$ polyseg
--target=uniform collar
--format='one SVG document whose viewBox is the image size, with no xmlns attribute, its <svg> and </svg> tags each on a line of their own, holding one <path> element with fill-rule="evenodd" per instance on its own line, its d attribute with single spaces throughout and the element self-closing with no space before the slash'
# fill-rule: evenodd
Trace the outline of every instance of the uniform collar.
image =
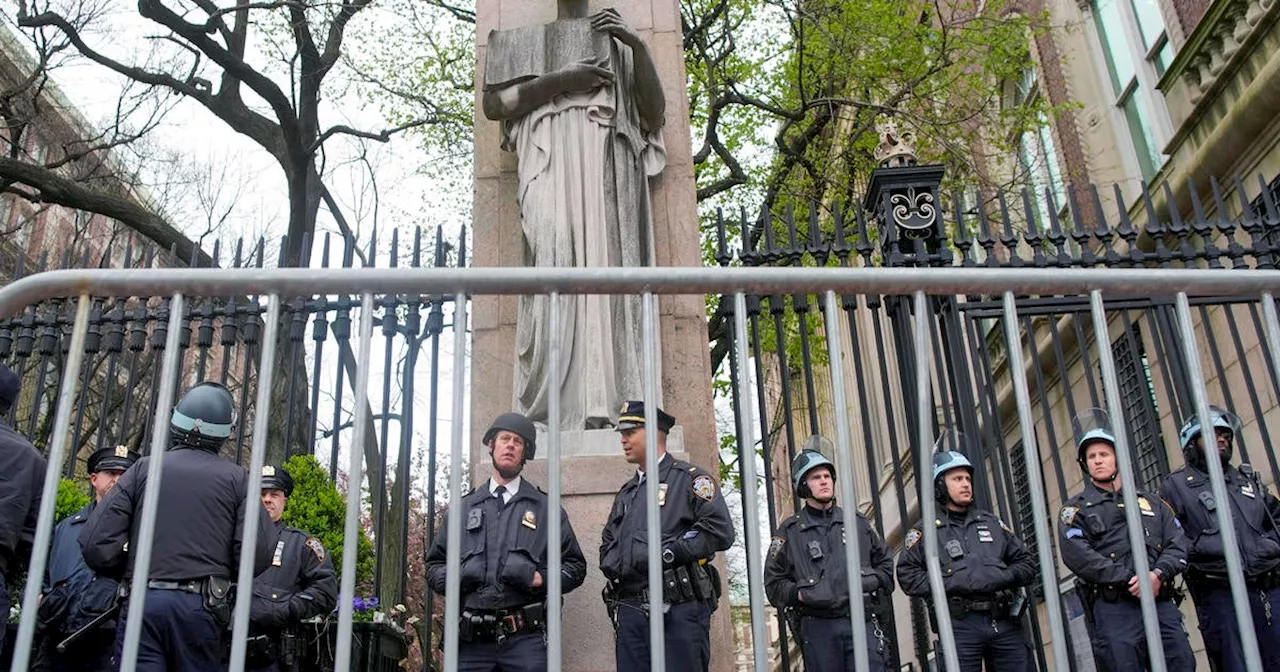
<svg viewBox="0 0 1280 672">
<path fill-rule="evenodd" d="M 843 521 L 843 515 L 841 507 L 835 505 L 825 510 L 814 509 L 805 503 L 802 508 L 805 520 L 811 524 L 818 523 L 823 523 L 831 521 Z"/>
<path fill-rule="evenodd" d="M 658 469 L 660 476 L 668 461 L 669 453 L 664 451 L 660 456 L 658 461 L 659 469 Z M 645 476 L 645 471 L 641 468 L 637 467 L 637 481 L 642 480 Z"/>
<path fill-rule="evenodd" d="M 488 491 L 492 497 L 500 487 L 505 489 L 509 494 L 508 501 L 516 496 L 519 492 L 523 481 L 522 476 L 518 476 L 503 486 L 498 485 L 495 480 L 491 477 L 488 483 Z"/>
</svg>

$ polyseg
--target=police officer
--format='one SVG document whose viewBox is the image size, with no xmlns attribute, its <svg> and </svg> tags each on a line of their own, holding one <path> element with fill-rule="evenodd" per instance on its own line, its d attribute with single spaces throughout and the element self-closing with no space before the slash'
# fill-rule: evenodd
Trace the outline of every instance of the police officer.
<svg viewBox="0 0 1280 672">
<path fill-rule="evenodd" d="M 123 445 L 99 450 L 88 456 L 87 465 L 94 496 L 87 505 L 58 524 L 54 531 L 49 564 L 44 578 L 39 612 L 45 659 L 53 672 L 70 671 L 104 671 L 113 669 L 112 654 L 116 623 L 115 619 L 110 619 L 83 633 L 78 633 L 115 605 L 118 582 L 109 577 L 96 575 L 85 563 L 79 544 L 80 534 L 92 512 L 117 482 L 118 478 L 139 459 L 138 454 Z M 68 642 L 65 652 L 59 653 L 56 646 L 74 632 L 80 636 Z"/>
<path fill-rule="evenodd" d="M 772 539 L 764 572 L 766 594 L 773 606 L 786 611 L 802 650 L 806 672 L 843 672 L 854 667 L 853 636 L 849 614 L 850 602 L 845 556 L 846 545 L 843 508 L 835 504 L 835 466 L 818 448 L 830 442 L 813 435 L 792 462 L 794 491 L 805 501 L 802 509 L 782 522 Z M 891 657 L 881 620 L 893 588 L 893 558 L 869 521 L 855 510 L 861 567 L 860 583 L 864 598 L 870 672 L 889 670 L 887 660 Z"/>
<path fill-rule="evenodd" d="M 669 456 L 666 449 L 667 436 L 676 419 L 658 408 L 658 471 L 664 593 L 665 658 L 667 669 L 673 672 L 708 670 L 710 617 L 720 597 L 720 579 L 711 562 L 716 552 L 729 548 L 735 537 L 730 515 L 714 479 L 703 469 Z M 627 462 L 637 465 L 637 477 L 628 480 L 617 494 L 601 536 L 600 564 L 607 581 L 603 597 L 615 626 L 617 669 L 621 672 L 641 672 L 649 669 L 647 510 L 645 406 L 641 401 L 629 401 L 623 406 L 617 427 Z"/>
<path fill-rule="evenodd" d="M 1059 515 L 1060 548 L 1065 565 L 1083 581 L 1082 591 L 1092 623 L 1095 660 L 1101 670 L 1118 672 L 1150 668 L 1139 597 L 1141 578 L 1135 575 L 1115 448 L 1115 438 L 1104 410 L 1091 408 L 1073 421 L 1078 450 L 1078 461 L 1086 477 L 1084 491 L 1067 501 Z M 1187 540 L 1172 510 L 1157 498 L 1139 491 L 1137 498 L 1150 570 L 1149 578 L 1156 603 L 1166 665 L 1169 672 L 1194 671 L 1195 663 L 1180 612 L 1173 600 L 1173 578 L 1186 569 Z"/>
<path fill-rule="evenodd" d="M 288 498 L 293 494 L 294 484 L 292 477 L 283 467 L 264 465 L 262 469 L 261 492 L 262 504 L 274 525 L 265 532 L 277 538 L 269 567 L 254 579 L 251 613 L 253 632 L 247 647 L 248 668 L 260 672 L 292 672 L 301 661 L 300 645 L 303 641 L 290 627 L 301 621 L 332 612 L 337 602 L 338 580 L 332 560 L 319 540 L 303 531 L 286 525 L 282 519 Z"/>
<path fill-rule="evenodd" d="M 935 521 L 939 543 L 939 558 L 961 672 L 982 671 L 985 660 L 986 670 L 1026 670 L 1029 664 L 1029 647 L 1021 631 L 1020 612 L 1024 601 L 1018 597 L 1019 589 L 1035 582 L 1036 562 L 1021 540 L 994 514 L 975 508 L 972 487 L 973 465 L 959 451 L 939 451 L 933 457 L 934 498 L 944 507 Z M 922 533 L 918 525 L 908 531 L 898 565 L 898 579 L 905 593 L 911 596 L 930 598 L 930 587 L 921 540 Z"/>
<path fill-rule="evenodd" d="M 585 558 L 563 508 L 551 513 L 546 494 L 521 476 L 524 465 L 536 455 L 536 428 L 524 415 L 507 412 L 497 417 L 482 437 L 494 465 L 490 480 L 466 495 L 460 504 L 464 520 L 460 565 L 461 617 L 458 651 L 459 672 L 533 671 L 546 670 L 547 654 L 545 637 L 548 548 L 547 520 L 553 514 L 561 517 L 561 594 L 566 594 L 582 585 L 586 574 Z M 447 536 L 443 530 L 436 534 L 427 559 L 427 579 L 436 594 L 446 594 Z"/>
<path fill-rule="evenodd" d="M 20 390 L 20 381 L 17 375 L 5 365 L 0 364 L 0 614 L 9 614 L 9 583 L 21 575 L 28 562 L 34 538 L 46 470 L 46 461 L 28 440 L 3 420 L 17 401 Z M 0 652 L 4 647 L 4 642 L 0 640 Z"/>
<path fill-rule="evenodd" d="M 275 543 L 274 534 L 260 534 L 255 543 L 241 544 L 249 476 L 244 468 L 218 457 L 217 450 L 231 436 L 234 423 L 233 401 L 228 389 L 216 383 L 202 382 L 189 390 L 172 411 L 170 443 L 156 509 L 154 541 L 136 669 L 146 672 L 200 672 L 220 670 L 228 651 L 226 636 L 231 614 L 231 581 L 237 572 L 241 549 L 255 553 L 255 574 L 267 569 Z M 79 537 L 86 564 L 99 574 L 128 581 L 135 561 L 129 550 L 138 546 L 136 524 L 142 510 L 150 458 L 145 456 L 126 472 L 90 516 Z M 115 647 L 116 661 L 121 662 L 126 619 L 119 618 Z M 260 531 L 273 529 L 266 510 L 261 511 Z"/>
<path fill-rule="evenodd" d="M 1218 531 L 1217 507 L 1230 505 L 1264 670 L 1280 670 L 1280 612 L 1280 581 L 1280 533 L 1276 526 L 1280 504 L 1266 489 L 1248 464 L 1232 467 L 1233 439 L 1240 425 L 1236 415 L 1217 407 L 1211 409 L 1213 437 L 1224 475 L 1229 502 L 1218 502 L 1212 493 L 1204 453 L 1202 432 L 1198 416 L 1194 415 L 1183 424 L 1179 435 L 1187 465 L 1165 477 L 1160 493 L 1176 514 L 1190 543 L 1186 584 L 1195 604 L 1207 655 L 1214 671 L 1233 672 L 1246 670 L 1227 574 L 1222 539 Z"/>
</svg>

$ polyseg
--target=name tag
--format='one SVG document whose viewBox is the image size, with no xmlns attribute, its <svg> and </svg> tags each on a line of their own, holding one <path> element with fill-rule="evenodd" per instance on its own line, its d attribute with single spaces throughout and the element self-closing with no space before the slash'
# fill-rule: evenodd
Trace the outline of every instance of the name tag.
<svg viewBox="0 0 1280 672">
<path fill-rule="evenodd" d="M 273 558 L 272 565 L 277 567 L 282 566 L 282 557 L 285 547 L 285 540 L 279 540 L 276 547 Z"/>
<path fill-rule="evenodd" d="M 978 527 L 978 538 L 980 542 L 987 543 L 993 543 L 994 540 L 992 534 L 988 528 L 984 527 Z"/>
</svg>

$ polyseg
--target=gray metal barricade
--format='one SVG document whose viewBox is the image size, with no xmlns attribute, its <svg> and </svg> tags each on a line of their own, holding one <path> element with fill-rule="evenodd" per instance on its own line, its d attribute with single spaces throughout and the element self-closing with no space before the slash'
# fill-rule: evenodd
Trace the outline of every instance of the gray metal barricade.
<svg viewBox="0 0 1280 672">
<path fill-rule="evenodd" d="M 840 343 L 836 294 L 876 293 L 914 296 L 919 446 L 932 446 L 930 352 L 924 318 L 929 295 L 1002 294 L 1004 325 L 1027 469 L 1038 480 L 1040 453 L 1032 421 L 1014 293 L 1089 294 L 1099 343 L 1108 343 L 1103 298 L 1177 293 L 1179 324 L 1202 427 L 1212 427 L 1186 295 L 1261 295 L 1270 352 L 1280 362 L 1280 324 L 1272 296 L 1280 286 L 1280 272 L 1272 271 L 939 269 L 721 269 L 679 268 L 507 269 L 343 269 L 319 274 L 309 269 L 243 270 L 82 270 L 41 273 L 0 288 L 0 317 L 13 315 L 33 302 L 53 297 L 79 297 L 68 370 L 77 371 L 92 296 L 170 296 L 168 341 L 152 439 L 152 453 L 128 614 L 122 670 L 135 669 L 170 407 L 175 395 L 180 353 L 177 324 L 187 298 L 231 294 L 268 296 L 268 316 L 260 369 L 267 381 L 259 388 L 256 422 L 262 422 L 270 415 L 270 379 L 282 298 L 331 294 L 360 294 L 357 426 L 365 419 L 375 294 L 456 295 L 453 416 L 464 416 L 467 318 L 466 297 L 487 294 L 550 294 L 550 319 L 557 321 L 560 294 L 633 294 L 642 295 L 644 396 L 649 401 L 657 398 L 657 294 L 733 294 L 736 331 L 746 333 L 746 293 L 805 293 L 823 296 L 828 343 Z M 743 457 L 743 491 L 755 671 L 767 670 L 757 479 L 753 453 Z M 70 411 L 77 392 L 77 378 L 68 375 L 63 382 L 30 568 L 35 577 L 47 566 L 59 473 L 63 473 Z M 1044 493 L 1033 490 L 1037 555 L 1048 611 L 1055 668 L 1070 669 Z M 461 510 L 451 505 L 447 518 L 448 551 L 444 650 L 446 670 L 457 670 Z M 1229 506 L 1216 510 L 1224 537 L 1229 578 L 1250 670 L 1261 670 Z M 562 646 L 559 516 L 552 514 L 549 526 L 548 635 L 549 670 L 560 670 Z M 946 669 L 959 669 L 939 567 L 937 530 L 927 523 L 922 527 L 931 587 Z M 647 503 L 650 613 L 662 613 L 658 478 L 649 478 Z M 868 651 L 856 534 L 848 535 L 847 565 L 856 660 L 860 669 L 867 665 Z M 39 580 L 27 583 L 12 670 L 25 670 L 32 656 Z M 349 467 L 353 485 L 347 503 L 345 557 L 355 558 L 362 472 L 360 443 L 365 438 L 358 432 Z M 550 507 L 560 506 L 560 391 L 552 385 L 549 427 Z M 1123 426 L 1116 431 L 1131 544 L 1142 546 L 1141 530 Z M 837 465 L 843 501 L 854 504 L 852 436 L 847 421 L 836 422 Z M 244 539 L 256 536 L 258 496 L 266 433 L 254 433 Z M 336 669 L 350 669 L 353 605 L 349 598 L 339 608 Z M 1163 669 L 1152 590 L 1143 582 L 1141 605 L 1154 669 Z M 235 611 L 231 671 L 244 671 L 249 600 L 240 600 Z M 1104 386 L 1113 418 L 1121 419 L 1114 362 L 1104 346 L 1100 350 Z M 847 406 L 841 351 L 830 358 L 830 377 L 837 410 Z M 748 347 L 744 339 L 738 341 L 738 394 L 746 401 L 751 395 Z M 451 452 L 455 465 L 463 463 L 463 423 L 453 422 Z M 1214 495 L 1225 502 L 1223 472 L 1216 459 L 1208 459 Z M 342 595 L 354 594 L 356 562 L 344 562 L 341 579 Z M 663 619 L 649 619 L 652 650 L 662 650 Z M 931 455 L 920 449 L 916 467 L 919 486 L 931 471 Z M 657 473 L 656 433 L 649 433 L 646 472 Z M 450 469 L 451 501 L 462 498 L 462 470 Z M 925 522 L 936 515 L 933 499 L 922 495 L 919 506 Z M 239 583 L 251 581 L 252 558 L 240 558 Z M 754 425 L 749 411 L 740 416 L 739 433 L 750 436 Z M 554 343 L 549 354 L 554 368 L 563 355 L 560 343 Z M 656 404 L 648 403 L 646 422 L 656 426 Z M 1146 553 L 1134 553 L 1139 574 L 1146 570 Z M 653 655 L 652 670 L 664 670 L 663 656 Z"/>
</svg>

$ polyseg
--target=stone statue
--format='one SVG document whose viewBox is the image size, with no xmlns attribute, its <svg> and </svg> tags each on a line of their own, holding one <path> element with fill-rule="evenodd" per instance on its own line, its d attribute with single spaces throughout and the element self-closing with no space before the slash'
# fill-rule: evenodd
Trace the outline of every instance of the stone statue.
<svg viewBox="0 0 1280 672">
<path fill-rule="evenodd" d="M 556 22 L 489 33 L 482 105 L 486 117 L 501 121 L 503 149 L 518 154 L 518 199 L 525 245 L 525 264 L 538 267 L 594 267 L 654 265 L 648 179 L 664 169 L 664 95 L 648 46 L 613 8 L 589 16 L 587 0 L 559 0 Z M 611 426 L 624 399 L 643 398 L 640 299 L 633 297 L 595 296 L 561 296 L 560 323 L 547 324 L 546 296 L 520 298 L 516 332 L 515 410 L 545 425 L 550 385 L 561 386 L 562 429 L 595 429 Z M 547 358 L 552 337 L 562 340 L 561 370 L 549 371 Z"/>
</svg>

